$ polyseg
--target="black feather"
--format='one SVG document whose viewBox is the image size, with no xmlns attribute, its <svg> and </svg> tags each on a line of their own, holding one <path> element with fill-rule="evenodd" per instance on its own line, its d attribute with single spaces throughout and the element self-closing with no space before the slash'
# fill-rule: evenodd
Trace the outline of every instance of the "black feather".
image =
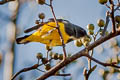
<svg viewBox="0 0 120 80">
<path fill-rule="evenodd" d="M 29 42 L 30 41 L 20 42 L 31 35 L 27 35 L 23 37 L 21 37 L 16 39 L 17 44 L 25 44 Z"/>
</svg>

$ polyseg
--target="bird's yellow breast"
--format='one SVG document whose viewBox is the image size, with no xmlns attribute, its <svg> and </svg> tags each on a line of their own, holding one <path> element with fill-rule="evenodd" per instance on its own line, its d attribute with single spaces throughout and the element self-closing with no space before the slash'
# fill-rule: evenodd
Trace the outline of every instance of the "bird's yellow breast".
<svg viewBox="0 0 120 80">
<path fill-rule="evenodd" d="M 56 26 L 55 22 L 47 22 L 49 23 L 45 24 L 41 27 L 40 28 L 40 29 L 35 32 L 30 36 L 27 38 L 25 39 L 31 42 L 39 42 L 47 45 L 48 46 L 57 46 L 62 45 L 62 40 L 61 42 L 60 36 L 57 29 L 56 30 Z M 65 31 L 65 30 L 64 26 L 65 27 L 64 23 L 60 22 L 58 22 L 60 31 L 61 31 L 64 41 L 65 45 L 66 44 L 70 37 Z"/>
</svg>

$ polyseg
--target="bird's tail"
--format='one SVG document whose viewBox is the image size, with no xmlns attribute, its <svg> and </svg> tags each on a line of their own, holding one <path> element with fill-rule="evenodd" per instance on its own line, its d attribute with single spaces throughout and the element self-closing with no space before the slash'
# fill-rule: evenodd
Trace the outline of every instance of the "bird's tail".
<svg viewBox="0 0 120 80">
<path fill-rule="evenodd" d="M 29 42 L 29 41 L 25 39 L 31 35 L 25 35 L 27 36 L 21 37 L 16 39 L 17 44 L 25 44 Z"/>
</svg>

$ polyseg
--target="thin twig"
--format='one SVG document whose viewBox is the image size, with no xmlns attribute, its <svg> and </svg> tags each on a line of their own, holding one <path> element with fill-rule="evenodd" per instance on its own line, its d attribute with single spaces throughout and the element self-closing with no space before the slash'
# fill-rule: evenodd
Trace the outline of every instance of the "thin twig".
<svg viewBox="0 0 120 80">
<path fill-rule="evenodd" d="M 115 11 L 120 10 L 119 7 L 117 7 L 113 10 Z"/>
<path fill-rule="evenodd" d="M 53 76 L 71 76 L 71 74 L 56 74 Z"/>
<path fill-rule="evenodd" d="M 102 36 L 105 36 L 105 33 L 107 30 L 108 25 L 110 20 L 109 19 L 109 12 L 107 10 L 106 15 L 106 20 L 104 28 L 102 34 Z"/>
<path fill-rule="evenodd" d="M 40 59 L 38 59 L 37 64 L 41 63 L 40 62 Z"/>
<path fill-rule="evenodd" d="M 114 12 L 114 5 L 113 0 L 109 0 L 110 3 L 111 13 L 112 25 L 112 29 L 113 27 L 112 32 L 115 33 L 116 31 L 115 25 Z"/>
<path fill-rule="evenodd" d="M 104 4 L 106 7 L 110 9 L 110 8 L 111 7 L 106 4 Z"/>
<path fill-rule="evenodd" d="M 59 25 L 56 19 L 56 17 L 53 9 L 52 2 L 54 0 L 50 0 L 50 5 L 49 5 L 51 9 L 54 19 L 55 23 L 56 23 L 56 27 L 60 36 L 63 48 L 64 55 L 64 59 L 65 59 L 67 55 L 66 54 L 65 46 L 63 37 L 59 27 Z"/>
<path fill-rule="evenodd" d="M 37 68 L 36 70 L 43 72 L 46 72 Z"/>
<path fill-rule="evenodd" d="M 21 70 L 14 75 L 11 80 L 13 80 L 21 73 L 25 72 L 36 69 L 40 66 L 42 65 L 36 64 L 30 67 L 26 68 L 25 68 Z"/>
<path fill-rule="evenodd" d="M 100 29 L 99 29 L 96 34 L 92 36 L 93 38 L 94 43 L 96 39 L 96 38 L 100 31 Z M 90 71 L 91 68 L 91 59 L 88 59 L 88 65 Z M 92 49 L 91 52 L 91 56 L 92 58 L 93 54 L 94 49 Z"/>
<path fill-rule="evenodd" d="M 24 72 L 30 71 L 36 69 L 42 72 L 46 72 L 39 69 L 37 68 L 39 67 L 43 65 L 44 64 L 39 64 L 39 61 L 38 63 L 33 65 L 33 66 L 25 68 L 21 70 L 14 75 L 13 76 L 11 80 L 13 80 L 20 74 Z M 53 59 L 52 58 L 47 61 L 48 62 L 49 62 Z"/>
<path fill-rule="evenodd" d="M 86 68 L 85 67 L 83 71 L 84 79 L 84 80 L 88 80 L 88 77 L 87 72 L 88 72 Z"/>
<path fill-rule="evenodd" d="M 113 10 L 115 11 L 119 10 L 120 6 L 120 2 L 118 1 L 117 7 Z"/>
<path fill-rule="evenodd" d="M 91 68 L 91 60 L 92 59 L 88 58 L 88 65 L 89 71 Z M 93 49 L 91 52 L 91 58 L 93 55 Z"/>
<path fill-rule="evenodd" d="M 85 67 L 83 72 L 84 78 L 86 80 L 88 80 L 91 73 L 96 69 L 97 65 L 95 65 L 89 70 L 88 71 Z"/>
<path fill-rule="evenodd" d="M 97 32 L 97 33 L 93 36 L 94 42 L 101 29 L 101 26 L 100 28 Z"/>
<path fill-rule="evenodd" d="M 47 59 L 48 59 L 49 53 L 51 50 L 50 48 L 48 51 L 47 49 Z M 51 60 L 52 59 L 49 60 L 50 62 Z"/>
</svg>

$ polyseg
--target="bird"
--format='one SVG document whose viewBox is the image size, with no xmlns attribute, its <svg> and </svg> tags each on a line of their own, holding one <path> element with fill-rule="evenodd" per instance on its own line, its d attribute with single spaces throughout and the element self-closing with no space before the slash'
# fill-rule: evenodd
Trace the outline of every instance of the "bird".
<svg viewBox="0 0 120 80">
<path fill-rule="evenodd" d="M 56 26 L 55 20 L 53 18 L 49 18 L 51 19 L 47 19 L 49 20 L 45 22 L 37 26 L 40 26 L 36 28 L 34 28 L 33 27 L 26 30 L 26 32 L 30 30 L 31 32 L 32 30 L 33 29 L 37 30 L 31 34 L 23 36 L 24 37 L 18 37 L 16 40 L 17 44 L 26 44 L 32 42 L 38 42 L 46 45 L 47 46 L 53 47 L 56 46 L 61 46 L 63 45 L 61 39 L 60 35 Z M 74 24 L 67 20 L 63 19 L 56 19 L 57 22 L 59 26 L 59 29 L 63 38 L 64 42 L 64 44 L 66 44 L 74 40 L 76 40 L 84 37 L 87 36 L 86 30 L 79 26 Z"/>
</svg>

